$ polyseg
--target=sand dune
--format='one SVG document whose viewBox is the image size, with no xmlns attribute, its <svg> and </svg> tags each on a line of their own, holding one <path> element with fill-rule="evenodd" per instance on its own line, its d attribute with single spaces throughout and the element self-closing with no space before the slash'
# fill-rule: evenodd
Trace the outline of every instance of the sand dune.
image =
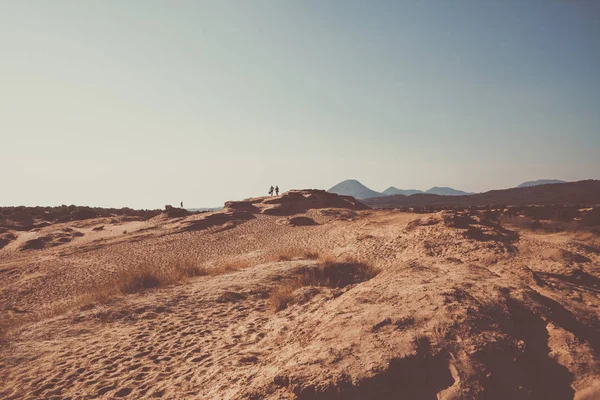
<svg viewBox="0 0 600 400">
<path fill-rule="evenodd" d="M 297 191 L 276 197 L 228 203 L 223 211 L 172 218 L 162 215 L 143 221 L 96 219 L 52 224 L 34 232 L 20 231 L 0 252 L 0 318 L 5 327 L 0 356 L 0 398 L 26 398 L 311 399 L 407 398 L 412 399 L 592 399 L 600 397 L 600 239 L 584 233 L 543 234 L 505 226 L 478 216 L 445 212 L 424 215 L 369 209 L 352 199 L 314 191 Z M 140 293 L 90 300 L 88 294 L 111 283 L 122 272 L 144 265 L 161 266 L 195 262 L 205 268 L 203 275 Z M 361 275 L 354 265 L 368 265 L 377 273 Z M 281 307 L 273 307 L 275 294 L 288 296 Z M 52 245 L 24 248 L 27 242 L 38 240 Z M 335 270 L 325 279 L 322 273 L 325 264 Z M 78 233 L 61 240 L 63 232 Z"/>
</svg>

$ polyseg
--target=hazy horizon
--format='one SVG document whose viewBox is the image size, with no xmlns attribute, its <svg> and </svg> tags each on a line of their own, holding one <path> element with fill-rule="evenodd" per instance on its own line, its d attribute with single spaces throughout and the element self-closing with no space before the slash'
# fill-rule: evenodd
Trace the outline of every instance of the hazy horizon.
<svg viewBox="0 0 600 400">
<path fill-rule="evenodd" d="M 97 207 L 114 208 L 124 208 L 122 207 L 137 208 L 126 205 L 121 206 L 116 204 L 110 205 L 82 204 L 67 203 L 55 204 L 1 204 L 0 206 L 54 206 L 71 205 Z M 185 201 L 184 207 L 189 210 L 199 210 L 218 209 L 222 208 L 224 204 L 207 206 L 194 204 L 190 205 Z M 313 187 L 294 187 L 280 190 L 281 193 L 290 190 L 315 189 L 327 190 L 331 187 L 335 186 L 335 184 L 328 187 L 315 188 Z M 359 179 L 349 178 L 336 183 L 340 183 L 347 180 L 355 180 L 372 190 L 380 193 L 394 185 L 388 186 L 381 190 L 372 188 L 365 184 Z M 412 190 L 421 190 L 424 194 L 428 190 L 435 187 L 442 188 L 448 186 L 438 185 L 425 188 L 402 188 L 396 187 L 397 189 Z M 224 202 L 232 200 L 240 200 L 251 197 L 267 197 L 269 194 L 256 194 L 256 195 L 241 197 L 233 197 L 224 201 Z M 474 194 L 483 193 L 492 190 L 516 188 L 519 185 L 515 184 L 514 186 L 498 188 L 492 188 L 479 192 L 470 192 Z M 161 209 L 165 206 L 157 206 L 155 207 L 137 207 L 143 209 Z M 167 204 L 177 207 L 179 207 L 179 202 L 175 201 Z M 452 189 L 463 190 L 453 186 Z M 551 179 L 538 179 L 541 180 L 553 180 Z M 576 180 L 578 181 L 587 180 L 587 179 Z M 524 183 L 527 181 L 523 181 L 518 184 Z M 575 181 L 565 181 L 568 182 L 577 182 Z"/>
<path fill-rule="evenodd" d="M 351 1 L 313 2 L 228 1 L 210 2 L 81 2 L 60 0 L 52 2 L 3 2 L 0 18 L 0 129 L 3 146 L 0 168 L 3 173 L 0 205 L 82 205 L 112 207 L 159 208 L 182 201 L 187 208 L 216 207 L 229 200 L 266 195 L 270 185 L 279 185 L 283 191 L 293 188 L 328 188 L 346 179 L 356 179 L 376 192 L 391 187 L 426 190 L 437 185 L 473 192 L 514 187 L 523 182 L 540 179 L 582 180 L 600 178 L 600 14 L 600 3 L 587 1 L 473 2 L 420 1 L 367 3 Z"/>
</svg>

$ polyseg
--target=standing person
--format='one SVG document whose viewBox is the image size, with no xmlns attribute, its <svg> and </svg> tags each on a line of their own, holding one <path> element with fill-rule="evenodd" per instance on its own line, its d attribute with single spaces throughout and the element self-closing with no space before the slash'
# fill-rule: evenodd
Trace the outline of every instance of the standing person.
<svg viewBox="0 0 600 400">
<path fill-rule="evenodd" d="M 279 194 L 279 187 L 277 186 L 276 185 L 275 190 L 276 196 L 280 195 Z"/>
<path fill-rule="evenodd" d="M 268 192 L 271 197 L 273 194 L 274 188 L 271 184 L 270 188 L 269 192 Z"/>
<path fill-rule="evenodd" d="M 181 201 L 181 202 L 180 205 L 181 203 L 181 208 L 183 208 L 183 201 Z"/>
</svg>

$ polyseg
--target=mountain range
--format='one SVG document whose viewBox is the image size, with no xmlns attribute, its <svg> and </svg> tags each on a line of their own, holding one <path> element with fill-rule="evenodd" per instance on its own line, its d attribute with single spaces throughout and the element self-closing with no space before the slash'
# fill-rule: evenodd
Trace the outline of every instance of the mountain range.
<svg viewBox="0 0 600 400">
<path fill-rule="evenodd" d="M 459 196 L 473 194 L 448 187 L 433 187 L 426 191 L 414 189 L 399 189 L 392 186 L 381 192 L 374 191 L 361 183 L 358 180 L 350 179 L 341 182 L 330 188 L 327 192 L 343 195 L 347 195 L 359 199 L 373 198 L 394 195 L 402 195 L 409 196 L 415 194 L 420 194 L 424 193 L 429 194 L 433 194 L 447 196 Z"/>
<path fill-rule="evenodd" d="M 361 200 L 366 204 L 375 208 L 424 207 L 422 206 L 439 208 L 448 207 L 453 207 L 523 205 L 567 205 L 594 206 L 600 204 L 600 180 L 585 180 L 583 181 L 552 184 L 533 185 L 508 189 L 496 190 L 464 196 L 444 196 L 421 193 L 408 196 L 400 195 L 383 196 Z"/>
<path fill-rule="evenodd" d="M 428 194 L 446 196 L 464 196 L 476 194 L 471 192 L 467 192 L 448 187 L 441 187 L 435 186 L 425 191 L 414 189 L 401 189 L 391 186 L 382 192 L 375 191 L 367 187 L 357 180 L 353 179 L 349 179 L 341 182 L 330 188 L 327 192 L 350 196 L 360 200 L 374 198 L 397 195 L 409 196 L 419 194 Z M 565 181 L 557 180 L 543 179 L 539 180 L 524 182 L 517 186 L 518 188 L 539 186 L 541 185 L 565 183 Z"/>
</svg>

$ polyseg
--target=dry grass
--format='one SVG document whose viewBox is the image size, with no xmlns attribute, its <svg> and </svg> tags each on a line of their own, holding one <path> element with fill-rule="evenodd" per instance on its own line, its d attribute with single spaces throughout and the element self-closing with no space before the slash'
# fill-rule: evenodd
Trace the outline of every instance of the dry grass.
<svg viewBox="0 0 600 400">
<path fill-rule="evenodd" d="M 61 315 L 73 309 L 87 310 L 97 304 L 101 304 L 121 296 L 138 293 L 184 282 L 193 277 L 210 275 L 210 276 L 226 274 L 252 265 L 249 261 L 243 260 L 235 262 L 224 262 L 209 266 L 192 257 L 182 257 L 168 262 L 155 261 L 148 263 L 142 263 L 129 269 L 118 271 L 107 281 L 96 285 L 84 294 L 67 299 L 59 305 L 55 304 L 45 309 L 25 314 L 5 317 L 0 322 L 0 344 L 7 343 L 18 329 L 24 325 Z"/>
<path fill-rule="evenodd" d="M 236 261 L 229 261 L 218 263 L 210 267 L 204 267 L 205 275 L 209 275 L 213 276 L 217 275 L 221 275 L 233 272 L 237 270 L 248 268 L 254 265 L 248 260 L 238 260 Z"/>
<path fill-rule="evenodd" d="M 206 269 L 198 260 L 191 258 L 182 258 L 167 262 L 154 262 L 139 264 L 135 267 L 120 271 L 113 276 L 112 281 L 112 287 L 116 288 L 118 292 L 125 294 L 137 293 L 149 289 L 167 286 L 181 282 L 191 277 L 207 275 Z M 100 293 L 106 290 L 104 287 L 98 288 Z"/>
<path fill-rule="evenodd" d="M 270 294 L 268 301 L 269 308 L 275 311 L 279 311 L 284 309 L 292 302 L 293 298 L 293 292 L 297 289 L 302 286 L 299 281 L 293 281 L 279 286 L 274 289 Z"/>
<path fill-rule="evenodd" d="M 318 264 L 313 267 L 306 267 L 298 269 L 294 277 L 278 286 L 271 291 L 268 302 L 271 309 L 277 311 L 284 309 L 294 301 L 294 291 L 299 288 L 308 286 L 315 287 L 322 287 L 339 288 L 365 281 L 370 279 L 377 275 L 380 271 L 376 268 L 368 264 L 352 259 L 345 258 L 342 262 L 329 255 L 320 255 Z"/>
<path fill-rule="evenodd" d="M 222 275 L 253 266 L 248 260 L 229 261 L 219 263 L 212 265 L 207 265 L 194 258 L 183 258 L 167 263 L 161 263 L 143 264 L 135 268 L 123 271 L 115 277 L 116 283 L 122 293 L 127 294 L 137 293 L 149 289 L 153 289 L 183 282 L 192 277 L 211 275 L 209 276 Z"/>
<path fill-rule="evenodd" d="M 289 248 L 277 253 L 273 258 L 274 260 L 279 261 L 304 260 L 314 260 L 319 258 L 319 253 L 305 249 L 297 247 L 293 248 Z"/>
</svg>

